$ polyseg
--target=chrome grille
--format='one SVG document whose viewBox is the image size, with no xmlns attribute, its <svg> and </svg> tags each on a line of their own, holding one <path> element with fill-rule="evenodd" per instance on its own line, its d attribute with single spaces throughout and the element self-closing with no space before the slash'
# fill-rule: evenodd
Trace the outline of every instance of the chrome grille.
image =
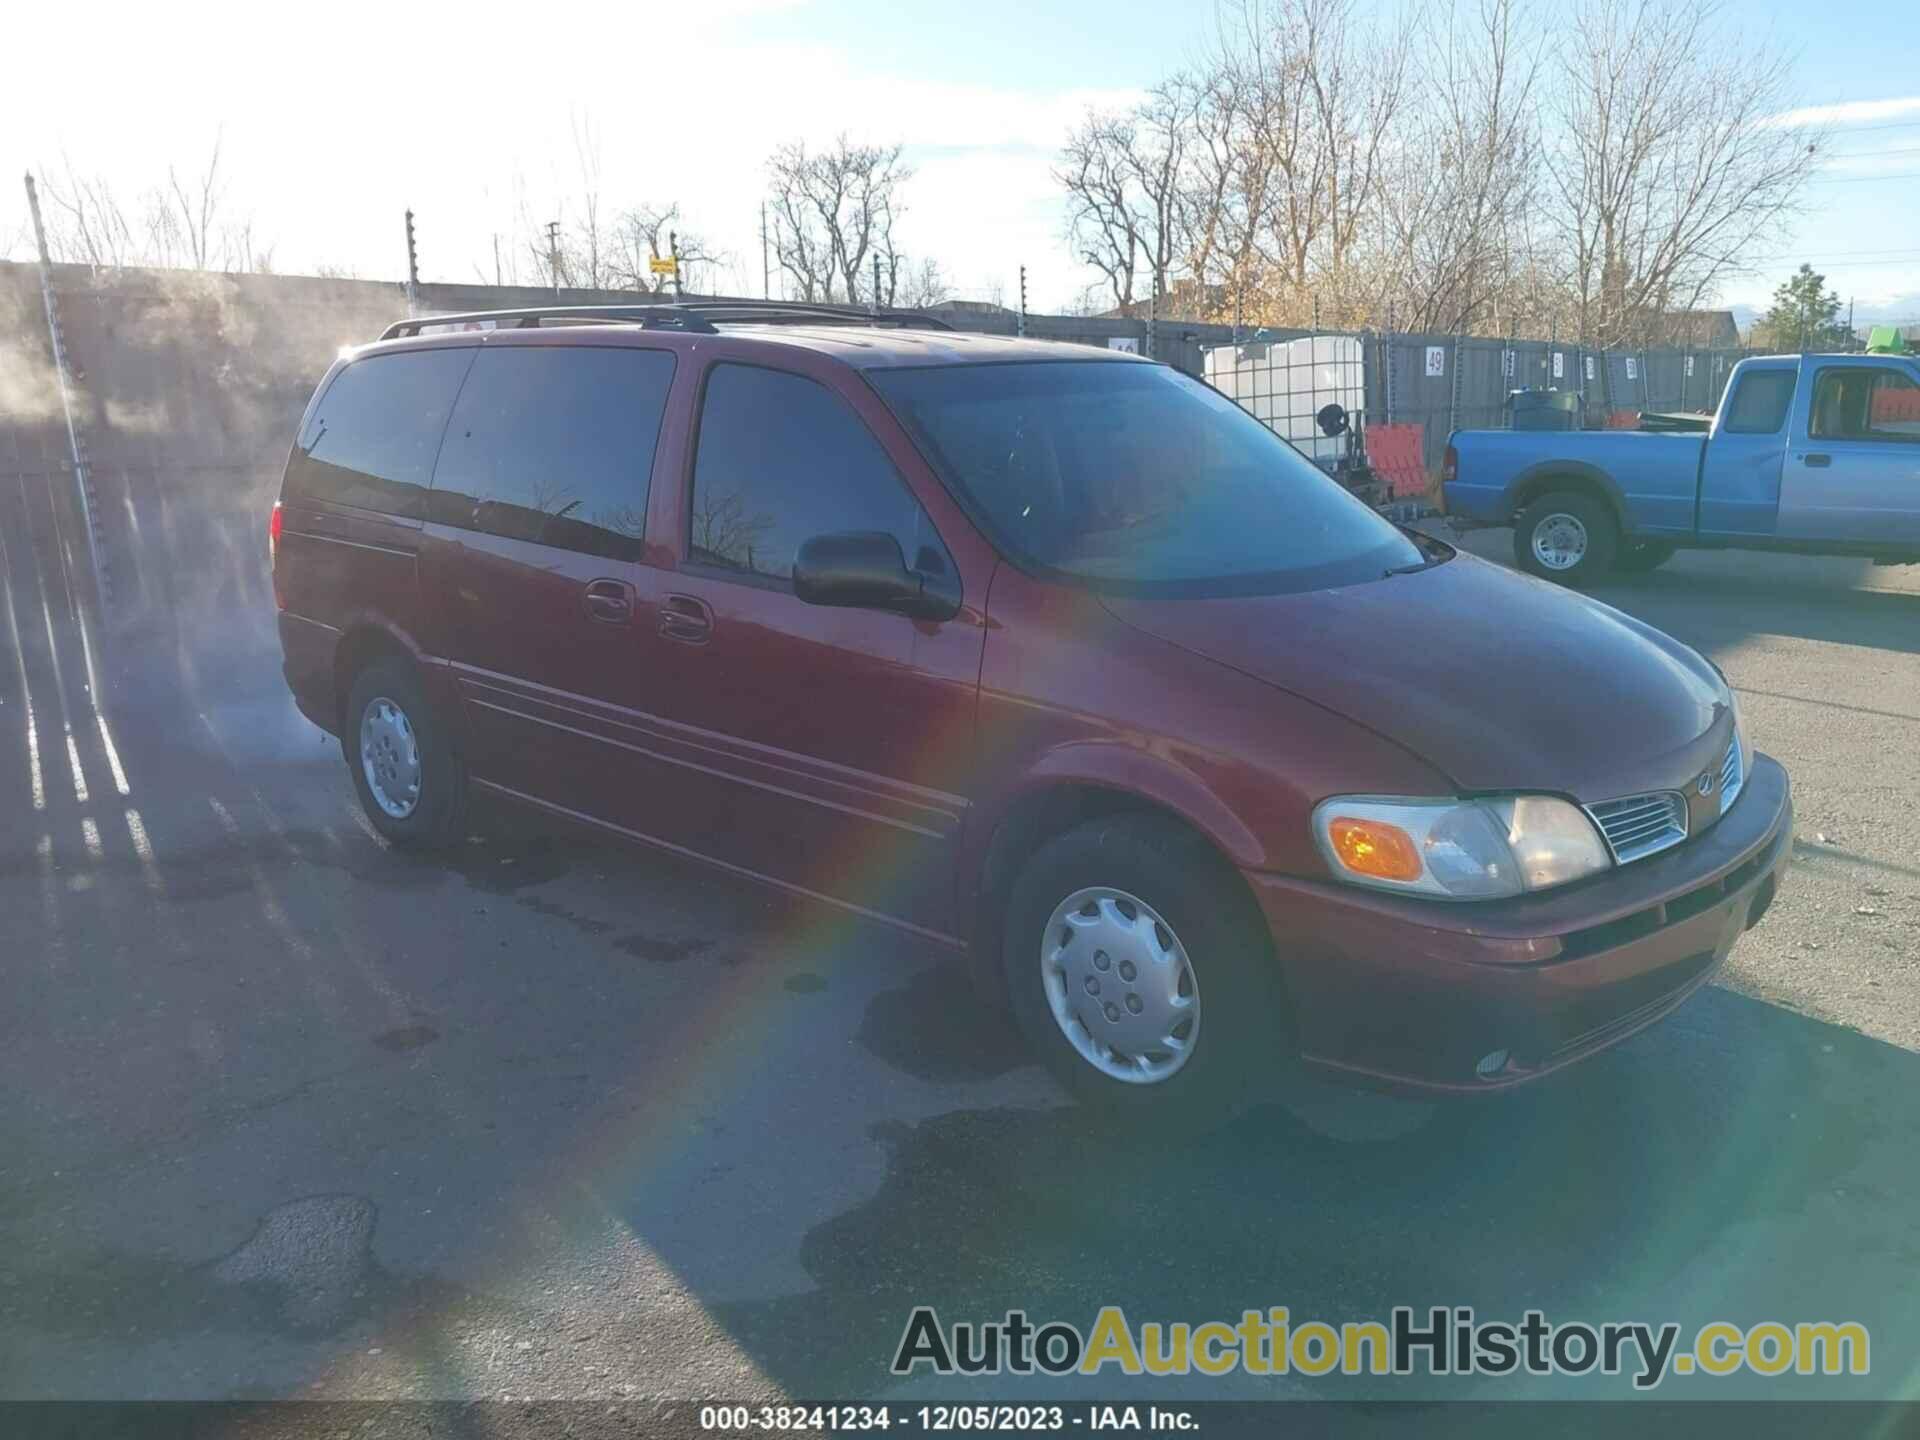
<svg viewBox="0 0 1920 1440">
<path fill-rule="evenodd" d="M 1731 806 L 1738 795 L 1744 783 L 1740 736 L 1736 730 L 1725 755 L 1720 773 L 1719 792 L 1719 813 L 1724 814 Z"/>
<path fill-rule="evenodd" d="M 1589 814 L 1600 827 L 1618 863 L 1623 864 L 1646 857 L 1680 843 L 1687 838 L 1687 804 L 1679 792 L 1661 791 L 1612 800 L 1587 807 Z"/>
</svg>

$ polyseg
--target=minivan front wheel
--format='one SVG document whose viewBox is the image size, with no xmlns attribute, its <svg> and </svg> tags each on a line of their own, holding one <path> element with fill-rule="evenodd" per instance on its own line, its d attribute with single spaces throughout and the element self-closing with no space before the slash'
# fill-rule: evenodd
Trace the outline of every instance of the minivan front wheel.
<svg viewBox="0 0 1920 1440">
<path fill-rule="evenodd" d="M 1290 1032 L 1265 926 L 1239 879 L 1198 837 L 1153 815 L 1123 815 L 1089 822 L 1050 841 L 1035 854 L 1012 888 L 1003 951 L 1003 966 L 1014 1018 L 1033 1051 L 1078 1099 L 1120 1116 L 1178 1116 L 1183 1124 L 1226 1119 L 1248 1104 L 1277 1095 L 1292 1062 Z"/>
<path fill-rule="evenodd" d="M 401 848 L 434 849 L 459 841 L 464 832 L 466 778 L 464 769 L 411 664 L 399 658 L 382 658 L 365 667 L 355 678 L 349 694 L 342 730 L 342 746 L 361 805 L 377 832 Z"/>
</svg>

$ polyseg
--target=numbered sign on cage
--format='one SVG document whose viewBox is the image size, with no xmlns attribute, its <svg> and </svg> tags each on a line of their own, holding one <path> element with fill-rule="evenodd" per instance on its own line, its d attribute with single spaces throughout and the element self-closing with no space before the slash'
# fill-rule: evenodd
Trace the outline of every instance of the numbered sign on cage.
<svg viewBox="0 0 1920 1440">
<path fill-rule="evenodd" d="M 1553 352 L 1552 357 L 1552 377 L 1556 380 L 1563 379 L 1565 370 L 1565 355 L 1561 352 Z"/>
<path fill-rule="evenodd" d="M 1692 355 L 1686 355 L 1684 363 L 1684 374 L 1687 378 L 1691 378 L 1694 374 L 1695 364 L 1695 357 Z"/>
<path fill-rule="evenodd" d="M 1502 364 L 1503 376 L 1510 381 L 1514 377 L 1516 369 L 1516 353 L 1511 348 L 1502 352 Z"/>
<path fill-rule="evenodd" d="M 1585 377 L 1587 381 L 1593 381 L 1596 377 L 1596 373 L 1595 358 L 1590 355 L 1585 358 Z"/>
<path fill-rule="evenodd" d="M 1133 354 L 1138 354 L 1140 350 L 1140 342 L 1138 338 L 1132 337 L 1108 337 L 1107 346 L 1110 350 Z"/>
<path fill-rule="evenodd" d="M 1425 374 L 1430 377 L 1444 376 L 1446 367 L 1446 355 L 1444 346 L 1428 346 L 1425 350 Z"/>
<path fill-rule="evenodd" d="M 1625 374 L 1627 379 L 1634 380 L 1638 378 L 1637 363 L 1635 357 L 1629 356 L 1625 358 Z"/>
</svg>

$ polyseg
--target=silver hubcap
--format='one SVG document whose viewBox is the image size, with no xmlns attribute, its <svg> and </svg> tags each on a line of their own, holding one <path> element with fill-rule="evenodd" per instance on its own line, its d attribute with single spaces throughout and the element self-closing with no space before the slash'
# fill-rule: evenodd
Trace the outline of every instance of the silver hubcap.
<svg viewBox="0 0 1920 1440">
<path fill-rule="evenodd" d="M 1168 1079 L 1186 1063 L 1195 1048 L 1201 1015 L 1197 981 L 1184 948 L 1166 921 L 1144 902 L 1120 890 L 1095 886 L 1071 894 L 1052 913 L 1041 948 L 1042 979 L 1053 1017 L 1065 1037 L 1086 1061 L 1113 1079 L 1148 1085 Z"/>
<path fill-rule="evenodd" d="M 415 732 L 404 710 L 384 695 L 371 700 L 363 712 L 360 728 L 360 749 L 365 779 L 376 804 L 391 818 L 404 819 L 417 808 L 421 785 L 421 768 Z"/>
<path fill-rule="evenodd" d="M 1532 552 L 1537 561 L 1548 570 L 1563 571 L 1572 568 L 1584 558 L 1588 547 L 1588 534 L 1583 523 L 1574 515 L 1557 512 L 1544 518 L 1534 529 L 1532 539 Z"/>
</svg>

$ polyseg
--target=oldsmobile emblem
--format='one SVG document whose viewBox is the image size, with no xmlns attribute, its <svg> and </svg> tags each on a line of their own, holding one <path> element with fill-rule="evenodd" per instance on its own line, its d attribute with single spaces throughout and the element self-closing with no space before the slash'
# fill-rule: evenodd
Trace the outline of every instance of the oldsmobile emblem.
<svg viewBox="0 0 1920 1440">
<path fill-rule="evenodd" d="M 1703 797 L 1711 795 L 1717 782 L 1717 777 L 1714 771 L 1710 769 L 1701 773 L 1696 782 L 1697 792 Z"/>
</svg>

